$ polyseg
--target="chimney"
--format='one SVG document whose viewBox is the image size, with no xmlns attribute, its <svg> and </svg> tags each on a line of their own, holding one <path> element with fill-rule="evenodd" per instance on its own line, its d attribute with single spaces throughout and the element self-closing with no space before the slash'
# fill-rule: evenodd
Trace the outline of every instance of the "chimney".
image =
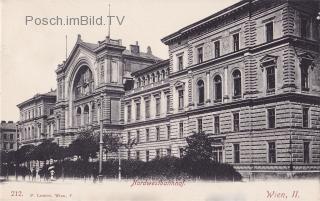
<svg viewBox="0 0 320 201">
<path fill-rule="evenodd" d="M 1 124 L 5 124 L 7 122 L 2 120 L 1 123 Z"/>
<path fill-rule="evenodd" d="M 152 52 L 151 47 L 149 45 L 147 48 L 147 54 L 150 54 L 151 56 Z"/>
<path fill-rule="evenodd" d="M 130 45 L 130 47 L 131 53 L 135 54 L 139 54 L 140 53 L 139 48 L 138 42 L 137 40 L 135 45 Z"/>
<path fill-rule="evenodd" d="M 12 124 L 13 122 L 14 121 L 9 121 L 7 122 Z"/>
</svg>

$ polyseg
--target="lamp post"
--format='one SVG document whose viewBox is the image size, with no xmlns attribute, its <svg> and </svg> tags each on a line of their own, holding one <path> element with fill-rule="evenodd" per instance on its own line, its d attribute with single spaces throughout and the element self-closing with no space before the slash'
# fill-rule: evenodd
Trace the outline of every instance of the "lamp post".
<svg viewBox="0 0 320 201">
<path fill-rule="evenodd" d="M 101 93 L 100 98 L 100 134 L 99 139 L 100 137 L 99 144 L 99 174 L 98 178 L 99 176 L 99 181 L 101 182 L 103 177 L 102 172 L 102 168 L 103 152 L 103 96 Z"/>
</svg>

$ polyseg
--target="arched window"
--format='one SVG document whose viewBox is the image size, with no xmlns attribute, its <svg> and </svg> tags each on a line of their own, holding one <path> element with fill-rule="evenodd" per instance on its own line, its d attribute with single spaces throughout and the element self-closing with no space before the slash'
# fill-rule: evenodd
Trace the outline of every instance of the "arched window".
<svg viewBox="0 0 320 201">
<path fill-rule="evenodd" d="M 96 110 L 94 102 L 92 105 L 92 109 L 91 112 L 92 110 L 91 115 L 91 120 L 92 122 L 96 122 L 97 121 L 97 117 Z"/>
<path fill-rule="evenodd" d="M 84 125 L 90 124 L 89 123 L 89 106 L 87 105 L 85 105 L 84 110 Z"/>
<path fill-rule="evenodd" d="M 81 109 L 82 108 L 78 107 L 76 113 L 76 124 L 77 126 L 81 126 L 81 115 L 82 111 L 81 113 Z"/>
<path fill-rule="evenodd" d="M 222 80 L 220 75 L 216 75 L 214 78 L 214 93 L 215 97 L 214 97 L 216 102 L 221 102 L 222 100 Z"/>
<path fill-rule="evenodd" d="M 157 81 L 160 81 L 161 80 L 160 73 L 161 72 L 157 71 Z"/>
<path fill-rule="evenodd" d="M 153 84 L 156 80 L 155 74 L 153 73 L 152 73 L 151 77 L 152 79 Z"/>
<path fill-rule="evenodd" d="M 36 138 L 35 137 L 35 130 L 33 126 L 32 125 L 32 130 L 31 131 L 32 135 L 32 139 Z"/>
<path fill-rule="evenodd" d="M 203 80 L 199 80 L 197 83 L 198 94 L 198 98 L 199 104 L 203 104 L 204 102 L 204 84 Z"/>
<path fill-rule="evenodd" d="M 233 93 L 234 97 L 240 97 L 241 95 L 241 74 L 239 70 L 235 70 L 232 75 L 233 75 L 233 87 L 234 91 Z"/>
<path fill-rule="evenodd" d="M 147 77 L 146 84 L 150 84 L 151 83 L 150 76 L 151 75 L 147 75 Z"/>
<path fill-rule="evenodd" d="M 29 126 L 28 131 L 28 139 L 31 139 L 31 130 Z"/>
<path fill-rule="evenodd" d="M 137 80 L 137 87 L 141 87 L 141 79 L 139 77 Z"/>
<path fill-rule="evenodd" d="M 162 79 L 163 81 L 166 77 L 165 70 L 163 70 L 161 71 Z"/>
<path fill-rule="evenodd" d="M 145 86 L 146 84 L 146 80 L 144 76 L 142 78 L 142 86 Z"/>
</svg>

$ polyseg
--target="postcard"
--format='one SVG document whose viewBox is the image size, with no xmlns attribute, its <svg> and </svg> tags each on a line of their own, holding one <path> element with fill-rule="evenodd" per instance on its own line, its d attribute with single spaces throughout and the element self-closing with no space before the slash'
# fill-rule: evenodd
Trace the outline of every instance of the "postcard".
<svg viewBox="0 0 320 201">
<path fill-rule="evenodd" d="M 198 200 L 211 201 L 315 201 L 320 199 L 320 2 L 316 0 L 225 0 L 221 1 L 203 0 L 96 0 L 29 0 L 1 0 L 1 74 L 0 181 L 0 201 L 87 201 L 91 200 L 134 201 Z"/>
</svg>

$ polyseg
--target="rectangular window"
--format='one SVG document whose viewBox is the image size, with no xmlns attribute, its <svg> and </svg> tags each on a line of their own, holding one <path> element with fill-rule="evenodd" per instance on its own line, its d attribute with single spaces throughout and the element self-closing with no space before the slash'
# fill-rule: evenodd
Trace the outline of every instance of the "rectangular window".
<svg viewBox="0 0 320 201">
<path fill-rule="evenodd" d="M 10 134 L 10 140 L 13 140 L 14 136 L 13 134 Z"/>
<path fill-rule="evenodd" d="M 140 112 L 141 108 L 140 110 L 140 104 L 138 101 L 136 104 L 136 120 L 140 120 L 140 116 L 141 110 Z"/>
<path fill-rule="evenodd" d="M 136 136 L 137 134 L 136 138 L 136 142 L 139 143 L 140 141 L 140 132 L 141 131 L 137 130 L 137 132 Z"/>
<path fill-rule="evenodd" d="M 171 132 L 170 125 L 167 125 L 167 139 L 169 140 L 171 136 Z"/>
<path fill-rule="evenodd" d="M 267 79 L 267 92 L 270 91 L 274 91 L 275 89 L 275 68 L 273 67 L 268 67 L 267 69 L 266 67 Z"/>
<path fill-rule="evenodd" d="M 131 157 L 131 154 L 130 150 L 128 150 L 127 155 L 128 161 Z"/>
<path fill-rule="evenodd" d="M 184 154 L 184 149 L 183 148 L 179 148 L 179 152 L 180 158 L 182 158 Z"/>
<path fill-rule="evenodd" d="M 148 163 L 149 159 L 149 152 L 150 151 L 146 150 L 146 160 Z"/>
<path fill-rule="evenodd" d="M 167 156 L 171 156 L 171 149 L 169 147 L 167 150 Z"/>
<path fill-rule="evenodd" d="M 13 149 L 13 143 L 10 143 L 10 149 Z"/>
<path fill-rule="evenodd" d="M 216 147 L 213 147 L 213 160 L 216 162 L 221 163 L 223 162 L 222 147 L 220 146 Z"/>
<path fill-rule="evenodd" d="M 3 134 L 3 139 L 6 140 L 7 140 L 7 134 Z"/>
<path fill-rule="evenodd" d="M 179 125 L 179 137 L 182 138 L 183 136 L 183 122 L 180 122 Z"/>
<path fill-rule="evenodd" d="M 302 65 L 300 66 L 301 72 L 301 90 L 304 91 L 309 91 L 309 78 L 308 65 Z"/>
<path fill-rule="evenodd" d="M 303 115 L 302 116 L 302 126 L 305 128 L 309 127 L 309 108 L 303 108 L 302 111 Z"/>
<path fill-rule="evenodd" d="M 131 133 L 129 131 L 127 134 L 127 142 L 130 142 L 131 138 Z"/>
<path fill-rule="evenodd" d="M 264 26 L 266 26 L 266 42 L 271 42 L 273 39 L 273 22 L 269 22 L 271 23 L 268 23 Z"/>
<path fill-rule="evenodd" d="M 198 131 L 200 134 L 203 130 L 202 125 L 202 120 L 200 117 L 197 121 L 198 125 Z"/>
<path fill-rule="evenodd" d="M 140 160 L 140 151 L 136 151 L 136 160 Z"/>
<path fill-rule="evenodd" d="M 214 43 L 214 47 L 215 53 L 214 51 L 215 57 L 216 58 L 220 56 L 220 41 L 215 41 Z"/>
<path fill-rule="evenodd" d="M 150 101 L 149 100 L 145 102 L 145 104 L 146 112 L 145 110 L 146 114 L 145 113 L 146 117 L 146 118 L 150 118 Z"/>
<path fill-rule="evenodd" d="M 156 149 L 156 158 L 160 158 L 160 149 Z"/>
<path fill-rule="evenodd" d="M 160 114 L 160 98 L 156 98 L 156 115 L 159 116 Z"/>
<path fill-rule="evenodd" d="M 179 90 L 178 92 L 179 100 L 179 109 L 183 109 L 184 107 L 184 91 L 183 90 Z"/>
<path fill-rule="evenodd" d="M 114 122 L 119 122 L 120 120 L 120 100 L 118 99 L 111 99 L 110 104 L 111 106 L 110 107 L 112 108 L 111 113 L 111 121 Z M 87 121 L 86 121 L 88 124 L 89 120 L 89 115 L 87 115 Z"/>
<path fill-rule="evenodd" d="M 178 68 L 179 70 L 183 70 L 183 56 L 178 56 Z"/>
<path fill-rule="evenodd" d="M 156 127 L 156 140 L 159 141 L 160 141 L 160 128 L 158 127 Z"/>
<path fill-rule="evenodd" d="M 275 122 L 276 124 L 275 119 L 275 109 L 273 108 L 271 109 L 266 110 L 268 111 L 268 128 L 275 128 Z"/>
<path fill-rule="evenodd" d="M 220 120 L 219 116 L 215 116 L 214 119 L 214 132 L 215 134 L 219 134 L 220 132 Z"/>
<path fill-rule="evenodd" d="M 130 122 L 131 120 L 131 105 L 128 105 L 127 108 L 127 122 Z"/>
<path fill-rule="evenodd" d="M 239 119 L 239 113 L 234 113 L 233 116 L 233 123 L 234 131 L 237 132 L 240 130 Z"/>
<path fill-rule="evenodd" d="M 170 97 L 169 94 L 166 98 L 167 102 L 167 113 L 171 112 L 170 111 Z"/>
<path fill-rule="evenodd" d="M 301 36 L 302 38 L 306 38 L 307 36 L 307 32 L 309 31 L 308 28 L 308 22 L 307 18 L 302 16 L 301 19 L 301 23 L 300 28 Z"/>
<path fill-rule="evenodd" d="M 234 52 L 238 51 L 239 49 L 239 33 L 235 34 L 233 36 L 233 46 Z"/>
<path fill-rule="evenodd" d="M 233 145 L 234 151 L 234 163 L 240 163 L 240 145 L 239 144 L 235 144 Z"/>
<path fill-rule="evenodd" d="M 149 129 L 146 129 L 146 142 L 149 142 L 149 138 L 150 140 L 149 135 Z"/>
<path fill-rule="evenodd" d="M 275 142 L 269 142 L 268 144 L 269 150 L 269 154 L 268 152 L 269 156 L 269 163 L 276 163 L 276 147 Z"/>
<path fill-rule="evenodd" d="M 203 61 L 203 48 L 201 47 L 200 46 L 197 50 L 198 59 L 198 63 L 202 63 Z"/>
<path fill-rule="evenodd" d="M 310 161 L 310 142 L 304 142 L 303 146 L 304 144 L 304 163 L 309 163 Z"/>
<path fill-rule="evenodd" d="M 119 67 L 117 62 L 116 61 L 112 61 L 111 66 L 111 82 L 116 83 L 118 82 L 119 72 Z"/>
</svg>

